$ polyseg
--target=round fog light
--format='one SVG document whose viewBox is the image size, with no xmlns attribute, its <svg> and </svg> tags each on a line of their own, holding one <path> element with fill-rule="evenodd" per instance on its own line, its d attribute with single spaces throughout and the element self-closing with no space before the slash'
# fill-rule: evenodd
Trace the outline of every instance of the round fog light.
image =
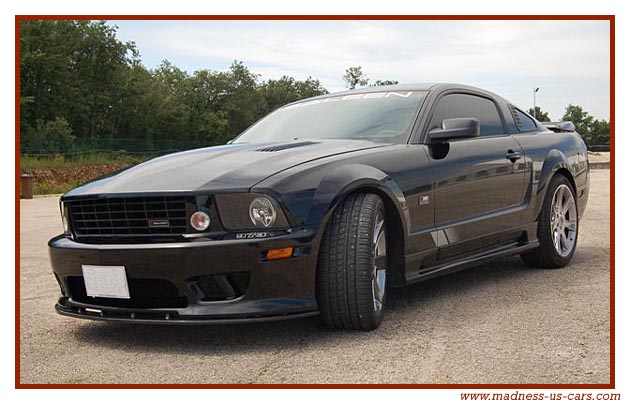
<svg viewBox="0 0 630 404">
<path fill-rule="evenodd" d="M 210 224 L 210 220 L 209 216 L 205 213 L 200 211 L 196 211 L 198 212 L 193 213 L 190 219 L 190 223 L 193 228 L 198 231 L 203 231 L 208 228 Z"/>
</svg>

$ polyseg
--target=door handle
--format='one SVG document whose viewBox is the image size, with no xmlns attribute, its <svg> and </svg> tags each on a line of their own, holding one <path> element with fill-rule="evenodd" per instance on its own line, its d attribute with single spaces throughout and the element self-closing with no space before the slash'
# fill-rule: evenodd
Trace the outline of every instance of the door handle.
<svg viewBox="0 0 630 404">
<path fill-rule="evenodd" d="M 514 152 L 514 151 L 510 149 L 506 155 L 505 158 L 509 160 L 513 163 L 522 158 L 523 157 L 522 153 L 518 152 Z"/>
</svg>

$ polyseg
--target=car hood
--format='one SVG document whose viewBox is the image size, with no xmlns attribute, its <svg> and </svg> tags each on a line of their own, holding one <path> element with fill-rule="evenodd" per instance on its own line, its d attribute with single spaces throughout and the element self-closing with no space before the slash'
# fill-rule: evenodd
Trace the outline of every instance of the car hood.
<svg viewBox="0 0 630 404">
<path fill-rule="evenodd" d="M 199 191 L 209 190 L 216 191 L 246 191 L 261 181 L 282 171 L 300 164 L 330 156 L 348 153 L 388 145 L 364 140 L 344 140 L 331 140 L 296 141 L 256 144 L 235 144 L 197 149 L 163 156 L 139 164 L 109 176 L 90 182 L 67 193 L 64 197 L 110 193 L 137 193 Z"/>
</svg>

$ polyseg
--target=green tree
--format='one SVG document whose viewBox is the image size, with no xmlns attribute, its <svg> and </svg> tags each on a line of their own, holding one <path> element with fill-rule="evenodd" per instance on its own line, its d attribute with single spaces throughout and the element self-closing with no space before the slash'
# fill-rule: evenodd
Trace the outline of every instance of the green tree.
<svg viewBox="0 0 630 404">
<path fill-rule="evenodd" d="M 100 136 L 111 138 L 117 130 L 117 115 L 121 104 L 123 84 L 130 64 L 140 56 L 132 42 L 121 42 L 115 37 L 116 27 L 110 26 L 103 21 L 94 21 L 48 20 L 42 21 L 30 20 L 20 22 L 20 96 L 25 99 L 32 98 L 33 102 L 21 106 L 21 128 L 35 127 L 41 122 L 53 121 L 57 116 L 63 116 L 69 123 L 77 138 L 88 138 L 93 142 Z"/>
<path fill-rule="evenodd" d="M 581 106 L 571 104 L 565 108 L 565 112 L 562 118 L 562 121 L 571 121 L 575 126 L 577 132 L 583 136 L 585 140 L 588 145 L 592 144 L 591 141 L 591 128 L 594 120 L 592 116 L 585 111 L 583 109 Z"/>
<path fill-rule="evenodd" d="M 358 86 L 362 87 L 367 85 L 369 81 L 365 76 L 360 65 L 355 67 L 349 67 L 345 72 L 343 79 L 346 83 L 347 87 L 352 90 Z"/>
<path fill-rule="evenodd" d="M 24 134 L 20 140 L 22 149 L 31 150 L 47 153 L 62 153 L 72 148 L 75 139 L 72 135 L 72 131 L 67 121 L 62 118 L 58 117 L 50 121 L 45 122 L 42 120 L 37 121 L 35 125 L 26 129 Z"/>
<path fill-rule="evenodd" d="M 262 83 L 259 89 L 263 96 L 265 103 L 265 113 L 271 112 L 279 107 L 298 100 L 315 96 L 326 94 L 327 90 L 323 87 L 319 81 L 310 77 L 303 81 L 299 81 L 286 75 L 276 80 L 272 79 Z"/>
<path fill-rule="evenodd" d="M 544 111 L 538 106 L 535 106 L 536 109 L 535 114 L 533 108 L 530 108 L 527 112 L 531 115 L 535 117 L 539 122 L 550 122 L 551 120 L 548 113 Z"/>
<path fill-rule="evenodd" d="M 184 101 L 187 96 L 186 88 L 189 78 L 186 72 L 173 65 L 165 59 L 156 69 L 151 72 L 153 84 L 152 92 L 159 97 L 159 101 L 154 103 L 152 115 L 153 123 L 151 126 L 152 135 L 149 136 L 157 147 L 164 148 L 169 146 L 167 140 L 172 139 L 184 140 L 189 136 L 191 113 L 189 105 Z"/>
<path fill-rule="evenodd" d="M 261 117 L 264 112 L 264 100 L 261 94 L 257 91 L 259 75 L 253 73 L 244 65 L 242 61 L 234 61 L 231 66 L 229 71 L 218 73 L 223 79 L 225 84 L 221 91 L 221 97 L 222 103 L 221 110 L 225 112 L 229 122 L 228 126 L 229 136 L 232 137 L 240 133 Z"/>
<path fill-rule="evenodd" d="M 191 112 L 190 119 L 190 126 L 191 134 L 196 141 L 203 141 L 204 143 L 213 145 L 223 143 L 229 139 L 229 118 L 227 113 L 223 108 L 224 99 L 227 95 L 224 91 L 229 79 L 226 75 L 219 72 L 214 72 L 207 70 L 198 70 L 189 79 L 186 88 L 187 93 L 182 102 L 186 104 Z"/>
<path fill-rule="evenodd" d="M 596 145 L 610 145 L 610 122 L 606 120 L 594 120 L 591 131 L 591 144 Z"/>
<path fill-rule="evenodd" d="M 227 71 L 198 70 L 191 74 L 165 60 L 153 70 L 143 66 L 134 43 L 120 41 L 116 36 L 117 28 L 102 21 L 22 21 L 20 28 L 20 142 L 22 151 L 55 153 L 76 150 L 110 149 L 134 151 L 183 149 L 224 143 L 270 111 L 289 102 L 328 93 L 319 81 L 311 77 L 301 81 L 287 76 L 263 82 L 240 61 L 234 61 Z"/>
<path fill-rule="evenodd" d="M 118 149 L 131 150 L 140 148 L 149 149 L 154 148 L 154 139 L 159 128 L 159 121 L 155 119 L 163 110 L 167 95 L 163 92 L 159 91 L 151 72 L 139 63 L 135 63 L 129 70 L 122 89 L 123 94 L 119 110 L 118 117 L 120 122 L 116 136 Z M 133 144 L 129 144 L 129 138 L 133 138 Z"/>
<path fill-rule="evenodd" d="M 564 121 L 570 121 L 574 123 L 577 132 L 582 135 L 588 145 L 605 145 L 610 144 L 610 125 L 609 121 L 603 120 L 597 120 L 585 111 L 581 106 L 570 104 L 566 109 L 562 119 Z"/>
</svg>

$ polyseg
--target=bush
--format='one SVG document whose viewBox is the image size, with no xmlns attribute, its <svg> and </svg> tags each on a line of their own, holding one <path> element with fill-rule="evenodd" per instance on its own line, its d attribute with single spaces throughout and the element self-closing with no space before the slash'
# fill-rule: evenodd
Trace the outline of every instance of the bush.
<svg viewBox="0 0 630 404">
<path fill-rule="evenodd" d="M 21 154 L 30 150 L 34 150 L 40 153 L 62 153 L 71 149 L 75 139 L 69 124 L 64 118 L 56 117 L 54 120 L 45 122 L 41 120 L 38 120 L 35 127 L 26 127 L 21 135 Z"/>
</svg>

